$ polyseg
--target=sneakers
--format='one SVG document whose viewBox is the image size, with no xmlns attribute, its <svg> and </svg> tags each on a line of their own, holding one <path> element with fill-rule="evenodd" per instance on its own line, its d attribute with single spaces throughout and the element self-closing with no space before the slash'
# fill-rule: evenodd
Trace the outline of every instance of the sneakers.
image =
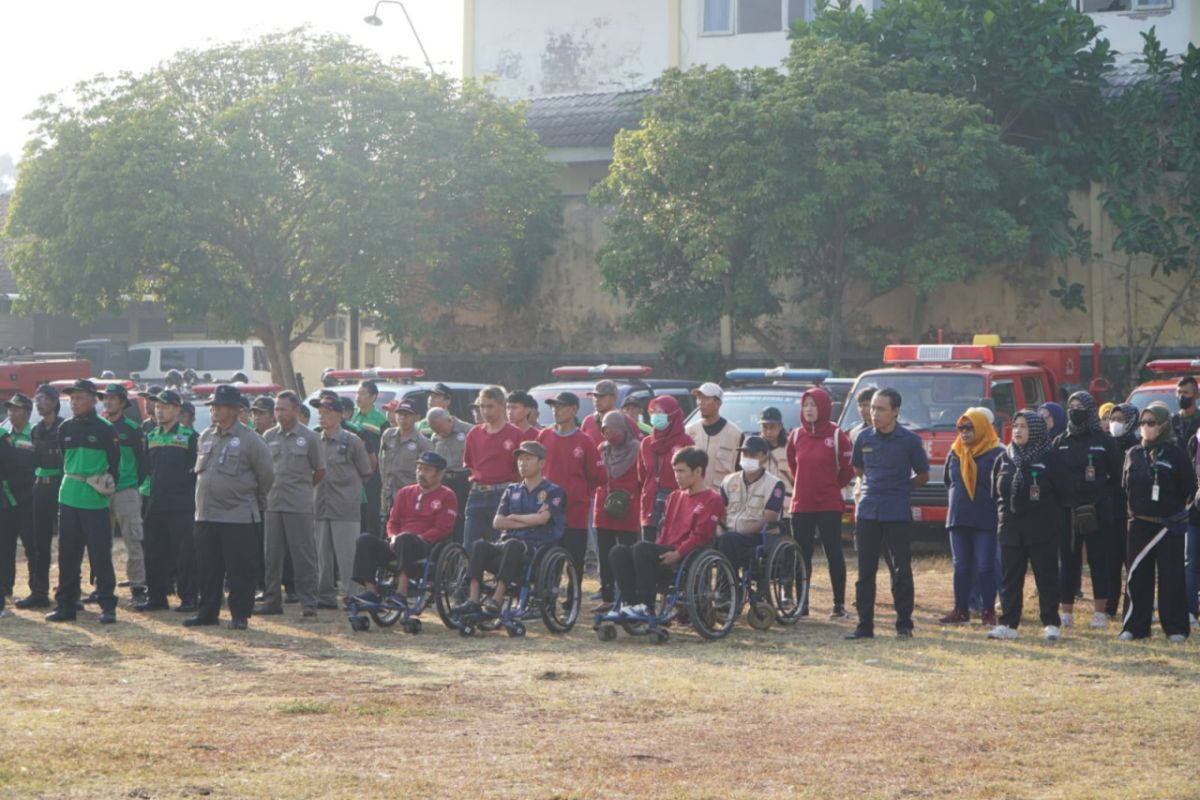
<svg viewBox="0 0 1200 800">
<path fill-rule="evenodd" d="M 1117 638 L 1119 642 L 1120 641 L 1133 641 L 1135 637 L 1130 631 L 1122 631 Z"/>
<path fill-rule="evenodd" d="M 99 620 L 100 624 L 116 624 L 117 619 L 115 610 L 105 610 L 99 616 Z"/>
<path fill-rule="evenodd" d="M 230 630 L 248 630 L 248 620 L 245 618 L 238 617 L 240 618 L 233 618 L 230 622 L 228 626 Z"/>
<path fill-rule="evenodd" d="M 829 617 L 832 620 L 845 619 L 849 617 L 843 605 L 835 605 Z"/>
<path fill-rule="evenodd" d="M 631 619 L 649 616 L 649 612 L 645 604 L 636 604 L 631 606 L 623 606 L 620 611 L 621 618 Z"/>
<path fill-rule="evenodd" d="M 961 624 L 970 622 L 970 614 L 966 611 L 955 609 L 939 619 L 939 622 L 944 625 L 953 624 Z"/>
<path fill-rule="evenodd" d="M 1089 625 L 1089 627 L 1093 629 L 1103 629 L 1107 627 L 1110 621 L 1110 617 L 1107 613 L 1100 611 L 1095 611 Z"/>
<path fill-rule="evenodd" d="M 1049 625 L 1044 628 L 1043 634 L 1046 641 L 1057 641 L 1061 639 L 1061 629 L 1057 626 Z"/>
<path fill-rule="evenodd" d="M 1065 628 L 1072 627 L 1073 623 L 1073 613 L 1070 612 L 1060 613 L 1061 624 L 1061 628 Z"/>
<path fill-rule="evenodd" d="M 1168 641 L 1175 644 L 1181 644 L 1186 643 L 1187 637 L 1181 634 L 1173 634 L 1168 637 Z"/>
<path fill-rule="evenodd" d="M 182 622 L 182 626 L 187 627 L 214 626 L 218 624 L 217 618 L 209 618 L 196 615 L 197 616 L 187 617 Z"/>
<path fill-rule="evenodd" d="M 480 603 L 475 601 L 468 600 L 452 609 L 452 613 L 457 616 L 468 616 L 477 615 L 482 612 L 482 607 Z"/>
<path fill-rule="evenodd" d="M 980 617 L 982 625 L 986 627 L 993 627 L 997 625 L 997 618 L 994 610 L 986 610 L 982 612 Z"/>
<path fill-rule="evenodd" d="M 5 608 L 0 608 L 0 618 L 11 616 L 12 612 Z"/>
<path fill-rule="evenodd" d="M 1001 624 L 994 627 L 987 635 L 987 639 L 1000 640 L 1016 640 L 1019 636 L 1018 630 L 1005 625 Z"/>
<path fill-rule="evenodd" d="M 76 611 L 70 610 L 60 608 L 51 612 L 45 616 L 46 621 L 51 622 L 67 622 L 76 620 Z"/>
<path fill-rule="evenodd" d="M 30 609 L 51 608 L 51 602 L 47 595 L 31 595 L 15 601 L 14 606 L 18 609 L 25 610 Z"/>
<path fill-rule="evenodd" d="M 855 630 L 847 634 L 843 638 L 846 640 L 852 640 L 873 639 L 874 637 L 873 631 L 860 628 L 856 628 Z"/>
</svg>

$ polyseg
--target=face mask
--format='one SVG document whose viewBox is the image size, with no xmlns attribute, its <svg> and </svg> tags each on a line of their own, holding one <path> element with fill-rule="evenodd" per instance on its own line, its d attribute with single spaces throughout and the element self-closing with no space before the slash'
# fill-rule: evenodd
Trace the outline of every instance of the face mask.
<svg viewBox="0 0 1200 800">
<path fill-rule="evenodd" d="M 749 472 L 756 472 L 760 467 L 760 460 L 753 458 L 744 458 L 740 461 L 744 471 Z"/>
<path fill-rule="evenodd" d="M 1178 400 L 1179 407 L 1184 410 L 1191 408 L 1195 402 L 1195 398 L 1188 396 L 1180 396 Z"/>
<path fill-rule="evenodd" d="M 1110 433 L 1115 438 L 1119 438 L 1123 436 L 1126 431 L 1125 426 L 1123 422 L 1114 422 L 1116 421 L 1110 423 Z"/>
<path fill-rule="evenodd" d="M 1089 412 L 1085 409 L 1072 409 L 1069 413 L 1069 418 L 1072 424 L 1078 427 L 1083 427 L 1087 425 L 1089 418 Z"/>
<path fill-rule="evenodd" d="M 657 430 L 665 430 L 669 425 L 669 415 L 660 413 L 652 413 L 650 416 L 650 422 L 652 427 Z"/>
</svg>

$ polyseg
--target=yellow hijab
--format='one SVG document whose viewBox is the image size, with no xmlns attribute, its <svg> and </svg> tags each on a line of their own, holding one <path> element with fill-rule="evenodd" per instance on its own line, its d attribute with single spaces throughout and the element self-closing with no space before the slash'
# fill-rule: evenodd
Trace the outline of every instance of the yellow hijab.
<svg viewBox="0 0 1200 800">
<path fill-rule="evenodd" d="M 1114 403 L 1109 402 L 1100 406 L 1098 410 L 1098 415 L 1101 420 L 1117 407 Z"/>
<path fill-rule="evenodd" d="M 975 438 L 974 443 L 969 446 L 963 442 L 961 434 L 957 436 L 952 446 L 952 450 L 958 457 L 963 480 L 970 498 L 974 501 L 977 477 L 976 458 L 998 446 L 998 440 L 994 429 L 983 412 L 975 409 L 969 409 L 957 422 L 961 425 L 965 420 L 973 425 Z"/>
</svg>

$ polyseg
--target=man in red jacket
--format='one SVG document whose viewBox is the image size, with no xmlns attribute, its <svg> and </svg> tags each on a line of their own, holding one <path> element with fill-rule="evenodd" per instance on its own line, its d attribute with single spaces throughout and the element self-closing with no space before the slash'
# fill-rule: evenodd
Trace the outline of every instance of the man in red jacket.
<svg viewBox="0 0 1200 800">
<path fill-rule="evenodd" d="M 566 492 L 566 527 L 561 543 L 571 555 L 579 575 L 583 574 L 587 545 L 589 513 L 596 488 L 603 482 L 597 445 L 575 424 L 580 402 L 575 393 L 564 391 L 544 402 L 554 410 L 555 426 L 541 431 L 536 440 L 545 448 L 546 456 L 543 471 L 546 478 Z"/>
<path fill-rule="evenodd" d="M 652 615 L 656 601 L 658 579 L 671 577 L 687 555 L 695 550 L 711 545 L 719 522 L 725 514 L 725 506 L 720 494 L 708 486 L 705 474 L 709 458 L 704 451 L 688 445 L 675 453 L 671 461 L 675 479 L 680 488 L 668 498 L 657 542 L 640 541 L 632 545 L 617 544 L 610 553 L 610 560 L 622 601 L 621 615 L 630 619 Z"/>
<path fill-rule="evenodd" d="M 453 491 L 441 483 L 448 463 L 442 456 L 430 450 L 419 455 L 416 471 L 418 483 L 401 488 L 395 496 L 387 524 L 388 543 L 369 533 L 362 534 L 357 542 L 353 565 L 353 580 L 363 585 L 366 590 L 358 597 L 365 602 L 378 603 L 376 575 L 379 568 L 394 559 L 400 565 L 395 599 L 403 604 L 407 596 L 409 579 L 421 559 L 428 558 L 434 545 L 449 538 L 453 534 L 458 513 L 457 499 Z"/>
</svg>

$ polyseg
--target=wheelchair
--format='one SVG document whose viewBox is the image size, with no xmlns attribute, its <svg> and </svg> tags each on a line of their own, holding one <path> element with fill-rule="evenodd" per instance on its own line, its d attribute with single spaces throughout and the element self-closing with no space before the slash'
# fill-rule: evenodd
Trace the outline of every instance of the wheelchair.
<svg viewBox="0 0 1200 800">
<path fill-rule="evenodd" d="M 677 614 L 685 615 L 690 626 L 705 640 L 717 640 L 727 636 L 736 620 L 738 583 L 736 570 L 727 558 L 710 546 L 690 552 L 678 566 L 672 578 L 660 583 L 654 614 L 636 617 L 620 615 L 620 598 L 612 611 L 596 615 L 593 626 L 600 641 L 608 642 L 617 639 L 618 626 L 631 636 L 647 636 L 658 645 L 669 641 L 668 627 Z"/>
<path fill-rule="evenodd" d="M 760 533 L 761 541 L 755 548 L 749 567 L 740 569 L 737 616 L 747 605 L 746 620 L 755 630 L 767 630 L 773 622 L 786 626 L 794 624 L 799 620 L 808 597 L 809 579 L 799 544 L 789 535 L 781 535 L 767 524 Z"/>
<path fill-rule="evenodd" d="M 442 620 L 447 627 L 458 631 L 464 637 L 472 636 L 478 631 L 494 631 L 502 628 L 513 638 L 526 636 L 527 623 L 539 619 L 550 632 L 560 635 L 569 632 L 577 622 L 582 602 L 581 581 L 569 552 L 558 544 L 537 548 L 516 582 L 508 586 L 498 613 L 481 612 L 476 614 L 460 615 L 453 612 L 453 608 L 468 598 L 470 585 L 467 570 L 468 554 L 461 544 L 454 543 L 447 546 L 456 562 L 461 558 L 462 568 L 452 583 L 447 583 L 443 588 L 450 605 Z M 495 577 L 485 574 L 481 582 L 481 598 L 492 597 L 496 587 Z"/>
<path fill-rule="evenodd" d="M 467 569 L 466 555 L 461 547 L 453 548 L 449 542 L 439 542 L 433 548 L 428 558 L 419 561 L 420 575 L 409 575 L 408 595 L 402 599 L 395 593 L 399 578 L 398 563 L 393 561 L 379 569 L 376 576 L 379 603 L 367 603 L 353 596 L 348 600 L 349 621 L 353 630 L 363 632 L 368 630 L 372 621 L 382 629 L 398 624 L 408 634 L 417 634 L 422 630 L 421 614 L 432 604 L 443 622 L 448 624 L 450 610 L 453 604 L 451 593 L 464 580 Z"/>
</svg>

